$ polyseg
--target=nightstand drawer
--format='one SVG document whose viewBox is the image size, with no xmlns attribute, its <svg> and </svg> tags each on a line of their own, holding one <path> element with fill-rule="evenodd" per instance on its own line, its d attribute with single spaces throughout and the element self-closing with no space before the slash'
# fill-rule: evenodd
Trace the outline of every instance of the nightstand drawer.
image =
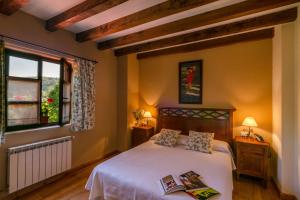
<svg viewBox="0 0 300 200">
<path fill-rule="evenodd" d="M 254 176 L 263 178 L 265 175 L 265 157 L 256 153 L 243 152 L 239 152 L 238 158 L 237 161 L 237 166 L 239 173 L 241 173 Z"/>
<path fill-rule="evenodd" d="M 239 151 L 247 154 L 257 154 L 262 156 L 266 155 L 267 148 L 263 147 L 265 146 L 260 146 L 249 144 L 244 144 L 246 143 L 240 144 L 242 143 L 237 143 Z"/>
</svg>

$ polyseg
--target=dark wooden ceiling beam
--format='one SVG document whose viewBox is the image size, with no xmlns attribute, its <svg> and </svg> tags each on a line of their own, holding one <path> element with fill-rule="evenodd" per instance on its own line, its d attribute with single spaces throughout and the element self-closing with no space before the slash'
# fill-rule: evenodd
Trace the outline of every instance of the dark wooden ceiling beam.
<svg viewBox="0 0 300 200">
<path fill-rule="evenodd" d="M 217 47 L 227 45 L 238 43 L 242 42 L 259 40 L 271 38 L 274 36 L 274 28 L 269 28 L 271 29 L 267 29 L 251 32 L 235 35 L 225 37 L 221 38 L 204 41 L 176 47 L 173 47 L 165 49 L 153 51 L 142 53 L 137 54 L 137 59 L 142 59 L 157 56 L 166 55 L 171 54 L 188 52 L 200 50 Z"/>
<path fill-rule="evenodd" d="M 87 18 L 92 16 L 109 9 L 113 7 L 128 1 L 129 0 L 87 0 L 83 2 L 52 18 L 46 21 L 46 29 L 50 31 L 55 31 L 55 30 L 64 28 L 70 26 L 75 23 L 83 20 Z"/>
<path fill-rule="evenodd" d="M 185 34 L 158 40 L 141 44 L 126 47 L 115 50 L 115 55 L 120 56 L 132 53 L 155 50 L 156 49 L 168 47 L 202 40 L 211 39 L 217 37 L 244 32 L 251 31 L 257 29 L 263 28 L 294 21 L 297 17 L 297 8 L 293 8 L 287 10 L 266 15 L 252 18 L 236 22 L 215 27 L 207 29 Z"/>
<path fill-rule="evenodd" d="M 188 10 L 197 7 L 211 3 L 218 0 L 169 0 L 167 1 L 143 10 L 107 23 L 86 31 L 81 32 L 76 35 L 76 40 L 80 42 L 91 40 L 99 39 L 107 35 L 125 30 L 139 25 L 159 19 L 167 16 Z"/>
<path fill-rule="evenodd" d="M 26 4 L 27 4 L 29 0 L 3 0 L 1 1 L 0 2 L 0 13 L 7 15 L 11 15 L 17 11 Z"/>
<path fill-rule="evenodd" d="M 121 37 L 114 39 L 98 43 L 98 49 L 106 49 L 119 46 L 126 45 L 158 37 L 163 36 L 204 26 L 214 24 L 220 22 L 237 18 L 245 16 L 280 7 L 300 2 L 300 0 L 248 0 L 243 2 L 225 7 L 183 19 L 173 22 L 154 27 L 149 29 L 134 33 Z"/>
</svg>

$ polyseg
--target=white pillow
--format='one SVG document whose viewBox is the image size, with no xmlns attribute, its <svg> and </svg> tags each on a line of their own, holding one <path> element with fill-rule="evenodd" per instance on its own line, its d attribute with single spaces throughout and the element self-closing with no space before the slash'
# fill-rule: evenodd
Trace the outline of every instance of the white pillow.
<svg viewBox="0 0 300 200">
<path fill-rule="evenodd" d="M 155 140 L 158 136 L 160 133 L 157 133 L 151 137 L 150 140 Z"/>
<path fill-rule="evenodd" d="M 177 140 L 177 144 L 182 145 L 186 145 L 186 144 L 188 140 L 188 136 L 186 135 L 179 135 L 178 139 Z"/>
<path fill-rule="evenodd" d="M 212 147 L 214 151 L 224 152 L 227 153 L 231 153 L 232 155 L 232 151 L 230 146 L 227 142 L 219 140 L 213 140 L 212 145 L 213 143 L 213 147 Z"/>
<path fill-rule="evenodd" d="M 154 135 L 149 139 L 152 140 L 156 140 L 156 139 L 159 135 L 161 133 L 158 133 Z"/>
</svg>

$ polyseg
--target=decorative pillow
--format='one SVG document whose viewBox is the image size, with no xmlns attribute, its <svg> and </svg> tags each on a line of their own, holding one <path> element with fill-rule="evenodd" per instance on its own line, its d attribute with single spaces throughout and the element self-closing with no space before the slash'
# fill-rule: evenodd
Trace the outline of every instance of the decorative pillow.
<svg viewBox="0 0 300 200">
<path fill-rule="evenodd" d="M 167 129 L 161 129 L 161 130 L 160 134 L 156 134 L 158 135 L 155 140 L 155 144 L 159 144 L 160 145 L 172 147 L 176 144 L 177 140 L 178 137 L 181 132 L 182 131 Z"/>
<path fill-rule="evenodd" d="M 186 145 L 188 138 L 188 136 L 180 134 L 179 135 L 177 139 L 177 143 L 175 144 L 182 145 Z M 158 136 L 162 133 L 158 133 L 154 135 L 149 139 L 152 140 L 156 140 Z"/>
<path fill-rule="evenodd" d="M 212 153 L 212 148 L 213 144 L 212 144 L 214 136 L 214 133 L 200 132 L 193 131 L 189 131 L 189 136 L 186 145 L 186 149 L 191 150 L 198 151 L 206 153 Z"/>
</svg>

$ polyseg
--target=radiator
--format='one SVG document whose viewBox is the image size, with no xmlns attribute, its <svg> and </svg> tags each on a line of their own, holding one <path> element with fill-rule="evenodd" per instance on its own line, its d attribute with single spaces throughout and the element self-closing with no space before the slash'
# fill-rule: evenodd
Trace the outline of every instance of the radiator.
<svg viewBox="0 0 300 200">
<path fill-rule="evenodd" d="M 42 141 L 35 143 L 14 147 L 8 149 L 8 177 L 9 193 L 12 193 L 31 185 L 63 172 L 71 168 L 72 148 L 72 137 L 70 136 L 65 137 Z"/>
</svg>

